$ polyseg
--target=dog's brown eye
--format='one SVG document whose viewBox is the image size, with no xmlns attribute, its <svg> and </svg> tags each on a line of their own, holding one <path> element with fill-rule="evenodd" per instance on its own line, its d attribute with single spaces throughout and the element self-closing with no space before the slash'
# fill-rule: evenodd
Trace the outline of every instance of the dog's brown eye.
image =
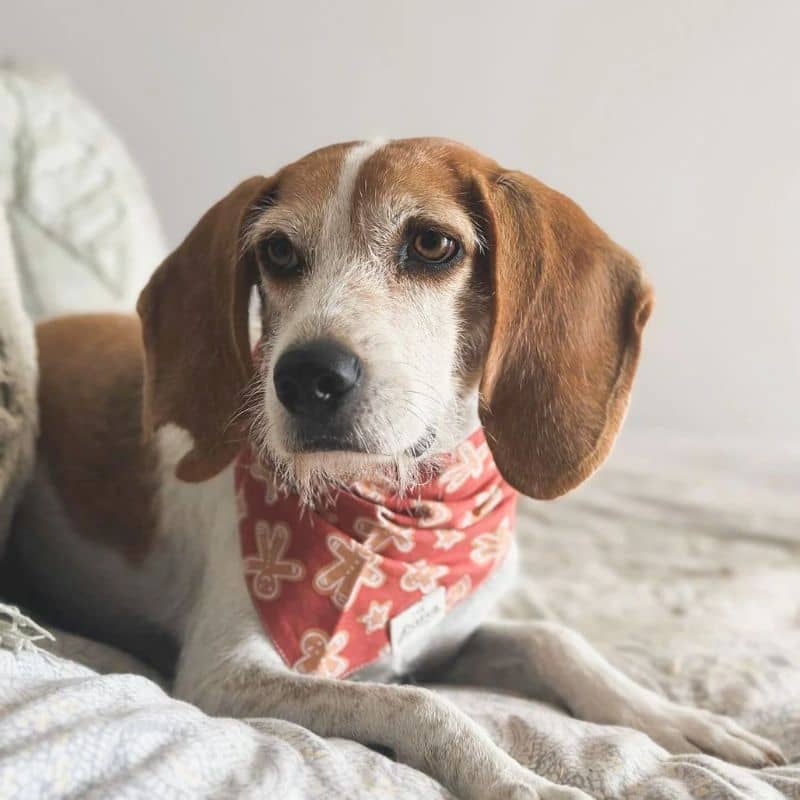
<svg viewBox="0 0 800 800">
<path fill-rule="evenodd" d="M 438 264 L 450 260 L 458 251 L 458 243 L 447 235 L 433 229 L 426 229 L 416 233 L 411 243 L 414 254 L 422 261 L 434 264 Z"/>
<path fill-rule="evenodd" d="M 285 235 L 276 234 L 269 237 L 259 248 L 262 265 L 265 269 L 281 274 L 296 272 L 299 266 L 299 261 L 297 253 L 292 243 Z"/>
</svg>

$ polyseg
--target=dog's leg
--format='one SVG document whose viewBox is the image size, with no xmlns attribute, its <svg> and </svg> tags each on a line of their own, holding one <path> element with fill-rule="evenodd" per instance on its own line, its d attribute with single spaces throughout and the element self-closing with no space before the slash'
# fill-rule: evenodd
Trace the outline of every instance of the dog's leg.
<svg viewBox="0 0 800 800">
<path fill-rule="evenodd" d="M 553 784 L 522 766 L 492 741 L 484 730 L 451 703 L 429 690 L 412 686 L 365 683 L 305 676 L 283 669 L 268 644 L 253 637 L 214 664 L 207 647 L 202 650 L 189 644 L 183 653 L 176 682 L 176 694 L 210 713 L 242 717 L 271 716 L 303 725 L 321 736 L 335 736 L 390 748 L 401 761 L 426 772 L 461 798 L 472 800 L 507 798 L 551 800 L 587 800 L 588 796 L 580 790 Z"/>
<path fill-rule="evenodd" d="M 578 633 L 558 623 L 543 622 L 498 622 L 485 624 L 470 638 L 446 672 L 438 677 L 444 680 L 507 689 L 528 696 L 555 702 L 565 707 L 576 717 L 593 722 L 626 726 L 642 731 L 672 753 L 705 752 L 735 763 L 757 767 L 786 763 L 780 749 L 770 742 L 745 730 L 731 719 L 698 708 L 683 706 L 639 685 L 613 666 Z"/>
</svg>

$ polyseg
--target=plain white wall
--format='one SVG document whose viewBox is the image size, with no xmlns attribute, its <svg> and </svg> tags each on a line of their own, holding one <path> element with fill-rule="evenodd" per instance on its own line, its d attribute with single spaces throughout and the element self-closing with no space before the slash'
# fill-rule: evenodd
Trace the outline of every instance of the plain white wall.
<svg viewBox="0 0 800 800">
<path fill-rule="evenodd" d="M 121 133 L 146 174 L 170 240 L 175 244 L 213 201 L 246 174 L 269 171 L 317 146 L 352 138 L 435 134 L 461 139 L 510 166 L 528 171 L 577 199 L 594 218 L 643 262 L 659 294 L 628 425 L 775 439 L 800 436 L 800 47 L 800 3 L 792 0 L 765 2 L 732 0 L 487 2 L 483 0 L 436 2 L 255 2 L 231 0 L 104 2 L 27 0 L 2 7 L 0 56 L 61 67 Z"/>
</svg>

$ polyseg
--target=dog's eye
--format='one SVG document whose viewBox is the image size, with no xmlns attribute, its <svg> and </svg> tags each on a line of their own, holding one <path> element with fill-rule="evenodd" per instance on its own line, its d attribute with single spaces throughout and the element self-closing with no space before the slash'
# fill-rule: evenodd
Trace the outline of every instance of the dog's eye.
<svg viewBox="0 0 800 800">
<path fill-rule="evenodd" d="M 457 241 L 445 234 L 434 229 L 424 229 L 416 233 L 411 242 L 411 248 L 415 257 L 424 262 L 432 264 L 441 264 L 450 260 L 458 253 L 459 245 Z"/>
<path fill-rule="evenodd" d="M 299 258 L 293 245 L 287 237 L 281 234 L 274 234 L 259 245 L 259 259 L 264 269 L 279 275 L 285 275 L 295 273 L 299 270 Z"/>
</svg>

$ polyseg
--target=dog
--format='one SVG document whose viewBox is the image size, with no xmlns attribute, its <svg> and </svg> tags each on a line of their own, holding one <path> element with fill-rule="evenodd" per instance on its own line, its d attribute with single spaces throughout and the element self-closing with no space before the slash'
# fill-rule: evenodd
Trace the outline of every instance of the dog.
<svg viewBox="0 0 800 800">
<path fill-rule="evenodd" d="M 349 142 L 315 151 L 269 177 L 251 177 L 211 208 L 153 275 L 138 302 L 139 316 L 89 315 L 58 319 L 39 326 L 41 430 L 39 466 L 16 525 L 15 549 L 40 603 L 66 623 L 163 665 L 174 662 L 174 693 L 211 714 L 280 717 L 315 731 L 385 748 L 464 798 L 587 798 L 581 790 L 552 783 L 520 765 L 449 701 L 409 680 L 411 676 L 488 686 L 553 701 L 583 720 L 635 727 L 672 752 L 703 752 L 752 767 L 784 762 L 777 747 L 725 717 L 677 704 L 637 685 L 603 659 L 580 635 L 552 621 L 486 622 L 497 595 L 513 580 L 515 548 L 509 535 L 515 491 L 540 500 L 558 497 L 584 481 L 607 456 L 625 413 L 653 295 L 636 260 L 612 241 L 569 199 L 523 173 L 512 171 L 458 143 L 437 139 Z M 261 334 L 251 337 L 247 311 L 258 298 Z"/>
</svg>

